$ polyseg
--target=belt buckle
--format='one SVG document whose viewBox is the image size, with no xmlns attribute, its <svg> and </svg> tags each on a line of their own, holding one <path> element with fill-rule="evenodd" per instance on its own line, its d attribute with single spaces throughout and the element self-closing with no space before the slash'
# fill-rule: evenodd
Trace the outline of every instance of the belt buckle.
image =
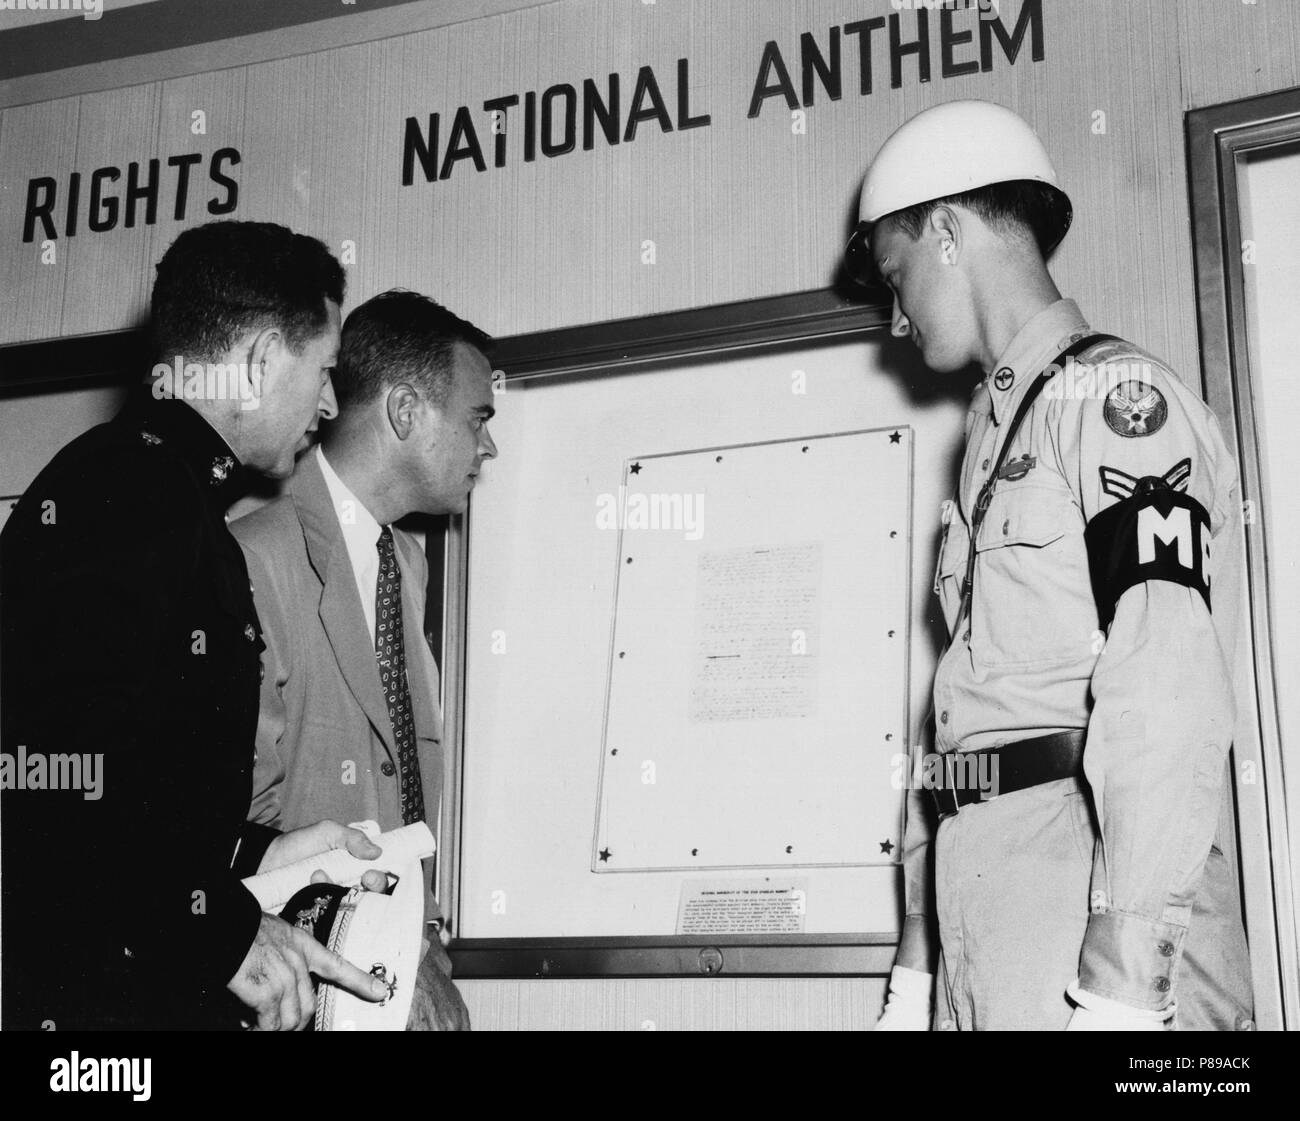
<svg viewBox="0 0 1300 1121">
<path fill-rule="evenodd" d="M 931 790 L 938 815 L 940 821 L 956 815 L 960 809 L 956 791 L 944 786 L 939 786 Z"/>
</svg>

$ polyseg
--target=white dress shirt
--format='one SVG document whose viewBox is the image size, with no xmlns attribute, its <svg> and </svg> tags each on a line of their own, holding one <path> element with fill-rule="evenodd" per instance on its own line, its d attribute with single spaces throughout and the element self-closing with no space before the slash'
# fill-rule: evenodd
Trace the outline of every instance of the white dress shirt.
<svg viewBox="0 0 1300 1121">
<path fill-rule="evenodd" d="M 315 450 L 340 525 L 362 607 L 373 643 L 376 623 L 376 596 L 379 565 L 377 543 L 381 534 L 381 527 L 364 505 L 343 482 L 330 465 L 321 447 L 317 446 Z"/>
</svg>

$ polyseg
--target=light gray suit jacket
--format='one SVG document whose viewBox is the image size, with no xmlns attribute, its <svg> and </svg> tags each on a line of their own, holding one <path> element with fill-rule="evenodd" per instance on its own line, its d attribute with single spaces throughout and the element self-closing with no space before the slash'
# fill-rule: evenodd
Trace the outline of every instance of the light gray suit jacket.
<svg viewBox="0 0 1300 1121">
<path fill-rule="evenodd" d="M 303 455 L 282 496 L 229 526 L 245 552 L 265 644 L 250 820 L 288 830 L 328 818 L 343 823 L 374 819 L 384 831 L 401 826 L 400 766 L 376 658 L 338 518 L 315 454 Z M 437 668 L 423 634 L 428 562 L 414 537 L 394 529 L 395 549 L 401 574 L 406 661 L 428 823 L 435 832 L 442 791 L 442 737 Z"/>
</svg>

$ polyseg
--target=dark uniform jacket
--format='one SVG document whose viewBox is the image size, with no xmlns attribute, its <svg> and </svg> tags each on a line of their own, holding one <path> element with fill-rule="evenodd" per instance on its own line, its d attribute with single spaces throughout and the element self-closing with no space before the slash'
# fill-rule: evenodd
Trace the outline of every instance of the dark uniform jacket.
<svg viewBox="0 0 1300 1121">
<path fill-rule="evenodd" d="M 3 1020 L 5 1028 L 236 1027 L 241 1008 L 226 988 L 256 935 L 261 911 L 239 878 L 253 871 L 275 831 L 246 824 L 258 713 L 260 634 L 242 553 L 225 526 L 224 511 L 241 491 L 241 468 L 225 441 L 190 406 L 140 390 L 116 419 L 92 430 L 65 447 L 29 487 L 0 536 L 0 729 L 8 775 L 0 813 L 3 909 Z"/>
</svg>

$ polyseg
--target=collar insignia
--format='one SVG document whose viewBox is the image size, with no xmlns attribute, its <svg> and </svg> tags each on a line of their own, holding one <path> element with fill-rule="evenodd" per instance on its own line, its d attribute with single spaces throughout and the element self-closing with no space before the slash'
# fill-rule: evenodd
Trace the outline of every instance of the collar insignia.
<svg viewBox="0 0 1300 1121">
<path fill-rule="evenodd" d="M 217 457 L 213 460 L 211 466 L 211 480 L 214 485 L 222 483 L 226 481 L 234 467 L 234 460 L 231 455 Z"/>
</svg>

